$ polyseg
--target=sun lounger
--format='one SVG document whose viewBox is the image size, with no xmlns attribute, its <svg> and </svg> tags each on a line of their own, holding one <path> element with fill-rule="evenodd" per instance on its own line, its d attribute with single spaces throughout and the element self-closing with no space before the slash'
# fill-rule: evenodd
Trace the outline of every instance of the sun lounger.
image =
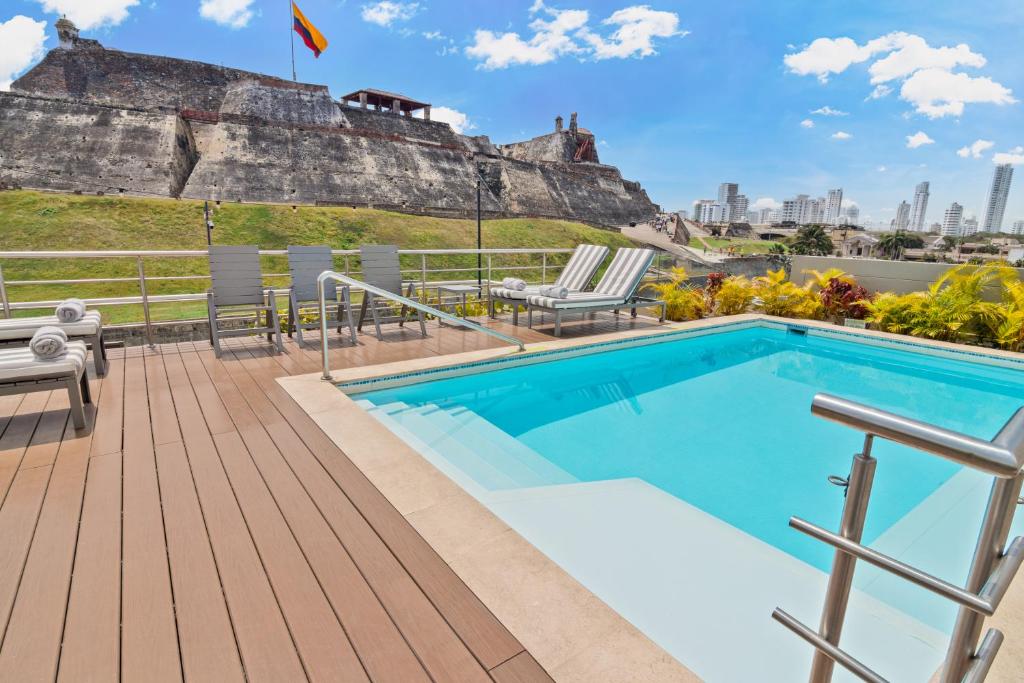
<svg viewBox="0 0 1024 683">
<path fill-rule="evenodd" d="M 44 360 L 37 357 L 28 346 L 0 348 L 0 396 L 52 390 L 64 388 L 68 391 L 71 416 L 76 429 L 83 429 L 86 425 L 84 404 L 91 403 L 91 398 L 87 374 L 85 370 L 87 351 L 86 344 L 81 341 L 69 341 L 65 353 L 54 358 Z"/>
<path fill-rule="evenodd" d="M 554 284 L 568 289 L 570 293 L 584 291 L 587 287 L 609 251 L 608 247 L 598 245 L 582 244 L 577 246 L 569 260 Z M 521 290 L 499 287 L 489 288 L 489 313 L 492 319 L 495 315 L 495 303 L 512 305 L 513 324 L 518 325 L 519 306 L 525 306 L 527 297 L 540 294 L 538 284 Z"/>
<path fill-rule="evenodd" d="M 363 281 L 378 288 L 410 298 L 414 297 L 414 286 L 411 282 L 403 285 L 398 248 L 393 245 L 363 245 L 359 248 Z M 373 319 L 378 340 L 382 339 L 381 324 L 397 322 L 402 327 L 407 319 L 407 307 L 402 304 L 398 315 L 391 315 L 392 302 L 382 297 L 380 298 L 368 292 L 364 292 L 357 327 L 361 331 L 368 310 Z M 416 314 L 422 336 L 427 336 L 423 311 L 417 309 Z"/>
<path fill-rule="evenodd" d="M 601 311 L 617 311 L 624 308 L 631 309 L 633 317 L 637 316 L 637 309 L 643 307 L 661 307 L 660 322 L 665 320 L 665 302 L 638 296 L 637 292 L 644 276 L 656 253 L 649 249 L 629 248 L 619 250 L 593 292 L 570 293 L 567 298 L 555 298 L 538 295 L 527 296 L 528 314 L 528 325 L 532 328 L 534 311 L 554 313 L 555 319 L 554 336 L 560 336 L 563 313 L 567 312 L 584 314 Z"/>
<path fill-rule="evenodd" d="M 50 326 L 62 329 L 69 339 L 77 339 L 83 341 L 92 349 L 96 374 L 101 377 L 106 374 L 107 358 L 100 312 L 95 310 L 87 310 L 82 318 L 73 322 L 61 322 L 56 315 L 5 319 L 0 319 L 0 350 L 7 344 L 26 344 L 40 327 Z"/>
</svg>

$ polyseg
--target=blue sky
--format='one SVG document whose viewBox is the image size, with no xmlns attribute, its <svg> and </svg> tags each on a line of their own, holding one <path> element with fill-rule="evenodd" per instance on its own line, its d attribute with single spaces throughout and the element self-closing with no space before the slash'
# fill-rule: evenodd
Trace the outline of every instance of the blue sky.
<svg viewBox="0 0 1024 683">
<path fill-rule="evenodd" d="M 471 132 L 505 143 L 550 131 L 555 115 L 579 111 L 580 124 L 596 132 L 603 161 L 619 166 L 626 177 L 641 181 L 654 200 L 669 208 L 688 208 L 695 198 L 714 197 L 719 181 L 739 182 L 743 193 L 766 204 L 801 193 L 819 195 L 839 185 L 871 220 L 889 222 L 900 199 L 910 200 L 917 181 L 932 181 L 929 223 L 953 200 L 965 205 L 967 214 L 981 214 L 996 157 L 1024 164 L 1024 53 L 1024 4 L 1017 0 L 860 2 L 819 0 L 705 3 L 653 0 L 642 6 L 626 0 L 488 1 L 300 0 L 299 6 L 331 43 L 318 61 L 297 41 L 298 79 L 328 85 L 336 96 L 365 86 L 394 90 L 445 108 Z M 288 0 L 5 0 L 0 5 L 0 87 L 57 42 L 51 24 L 62 11 L 106 46 L 205 61 L 290 77 Z M 1018 169 L 1003 228 L 1024 217 L 1024 173 Z"/>
</svg>

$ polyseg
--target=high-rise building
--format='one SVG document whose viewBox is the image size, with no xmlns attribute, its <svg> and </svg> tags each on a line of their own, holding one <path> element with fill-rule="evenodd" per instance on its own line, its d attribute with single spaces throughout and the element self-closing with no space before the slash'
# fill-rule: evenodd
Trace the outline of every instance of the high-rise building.
<svg viewBox="0 0 1024 683">
<path fill-rule="evenodd" d="M 730 206 L 715 202 L 703 206 L 703 223 L 720 223 L 729 221 L 729 216 Z"/>
<path fill-rule="evenodd" d="M 918 184 L 915 189 L 912 208 L 910 216 L 909 226 L 911 230 L 919 232 L 924 230 L 928 202 L 930 194 L 929 190 L 930 184 L 927 180 Z"/>
<path fill-rule="evenodd" d="M 986 207 L 982 229 L 987 232 L 997 232 L 1001 230 L 1008 195 L 1012 179 L 1013 171 L 1013 164 L 1000 164 L 995 167 L 992 183 Z"/>
<path fill-rule="evenodd" d="M 897 208 L 895 217 L 892 222 L 891 227 L 895 230 L 906 230 L 910 221 L 910 214 L 911 206 L 907 201 L 902 201 Z"/>
<path fill-rule="evenodd" d="M 758 211 L 757 219 L 756 222 L 760 224 L 768 224 L 778 220 L 778 212 L 776 209 L 768 208 L 763 208 Z"/>
<path fill-rule="evenodd" d="M 1018 220 L 1013 223 L 1012 230 L 1012 234 L 1017 235 L 1024 235 L 1024 220 Z"/>
<path fill-rule="evenodd" d="M 852 225 L 857 225 L 859 220 L 859 208 L 855 205 L 851 205 L 846 208 L 845 213 L 846 223 Z"/>
<path fill-rule="evenodd" d="M 979 230 L 979 226 L 977 218 L 975 216 L 972 216 L 964 218 L 961 230 L 961 234 L 964 236 L 975 235 Z"/>
<path fill-rule="evenodd" d="M 961 229 L 963 213 L 963 207 L 954 201 L 944 213 L 944 215 L 941 232 L 941 236 L 959 236 Z"/>
<path fill-rule="evenodd" d="M 842 188 L 836 188 L 828 191 L 825 209 L 824 222 L 835 225 L 839 224 L 842 208 L 843 191 Z"/>
<path fill-rule="evenodd" d="M 693 220 L 700 223 L 707 222 L 708 219 L 704 219 L 705 207 L 716 204 L 714 199 L 699 199 L 694 204 Z"/>
<path fill-rule="evenodd" d="M 799 224 L 807 222 L 806 218 L 809 214 L 809 208 L 810 198 L 807 194 L 802 194 L 792 199 L 784 200 L 780 215 L 781 222 L 791 222 Z"/>
<path fill-rule="evenodd" d="M 718 191 L 718 204 L 728 207 L 728 211 L 732 211 L 738 195 L 738 183 L 720 183 Z M 724 220 L 730 220 L 730 216 L 727 214 Z"/>
<path fill-rule="evenodd" d="M 737 194 L 730 206 L 730 211 L 729 220 L 737 222 L 740 222 L 748 219 L 747 214 L 749 203 L 748 198 L 742 194 Z"/>
</svg>

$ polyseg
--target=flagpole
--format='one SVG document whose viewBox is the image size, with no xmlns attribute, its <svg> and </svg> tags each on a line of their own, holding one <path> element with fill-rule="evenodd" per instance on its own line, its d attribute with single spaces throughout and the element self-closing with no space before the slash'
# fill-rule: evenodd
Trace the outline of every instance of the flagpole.
<svg viewBox="0 0 1024 683">
<path fill-rule="evenodd" d="M 291 0 L 289 0 L 289 10 L 291 19 L 289 29 L 289 33 L 291 37 L 291 60 L 292 66 L 293 82 L 297 82 L 297 78 L 295 64 L 294 39 L 294 6 Z"/>
</svg>

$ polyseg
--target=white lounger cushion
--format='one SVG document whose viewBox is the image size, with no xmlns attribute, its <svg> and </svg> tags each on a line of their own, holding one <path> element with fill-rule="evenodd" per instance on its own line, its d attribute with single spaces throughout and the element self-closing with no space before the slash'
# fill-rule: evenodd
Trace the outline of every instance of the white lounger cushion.
<svg viewBox="0 0 1024 683">
<path fill-rule="evenodd" d="M 67 352 L 63 355 L 51 360 L 42 360 L 37 358 L 28 347 L 0 348 L 0 382 L 30 381 L 39 377 L 74 374 L 78 378 L 85 368 L 87 350 L 84 342 L 80 341 L 68 341 Z"/>
<path fill-rule="evenodd" d="M 526 301 L 532 306 L 544 308 L 575 308 L 608 303 L 623 302 L 623 297 L 610 296 L 593 293 L 573 292 L 566 298 L 555 298 L 538 295 L 530 295 Z"/>
<path fill-rule="evenodd" d="M 527 301 L 532 306 L 549 309 L 558 308 L 579 308 L 591 305 L 599 305 L 625 301 L 634 294 L 637 286 L 649 267 L 655 255 L 653 250 L 637 248 L 626 248 L 618 250 L 607 270 L 592 293 L 573 292 L 565 299 L 535 295 L 528 297 Z"/>
<path fill-rule="evenodd" d="M 496 287 L 490 290 L 490 294 L 494 297 L 510 299 L 526 300 L 528 296 L 539 294 L 539 287 L 535 286 L 528 286 L 523 290 L 517 290 L 501 287 Z"/>
<path fill-rule="evenodd" d="M 83 318 L 73 323 L 61 323 L 55 315 L 22 318 L 0 319 L 0 340 L 11 340 L 30 339 L 39 328 L 45 326 L 52 326 L 62 329 L 69 337 L 84 336 L 91 336 L 97 334 L 101 327 L 101 316 L 99 311 L 92 310 L 86 312 Z"/>
<path fill-rule="evenodd" d="M 568 262 L 554 284 L 565 287 L 571 292 L 581 291 L 589 284 L 600 265 L 604 260 L 608 252 L 608 247 L 598 245 L 582 244 L 577 246 Z M 496 287 L 490 290 L 492 296 L 499 298 L 525 300 L 531 296 L 539 295 L 539 285 L 529 285 L 523 290 L 515 290 L 503 287 Z"/>
</svg>

